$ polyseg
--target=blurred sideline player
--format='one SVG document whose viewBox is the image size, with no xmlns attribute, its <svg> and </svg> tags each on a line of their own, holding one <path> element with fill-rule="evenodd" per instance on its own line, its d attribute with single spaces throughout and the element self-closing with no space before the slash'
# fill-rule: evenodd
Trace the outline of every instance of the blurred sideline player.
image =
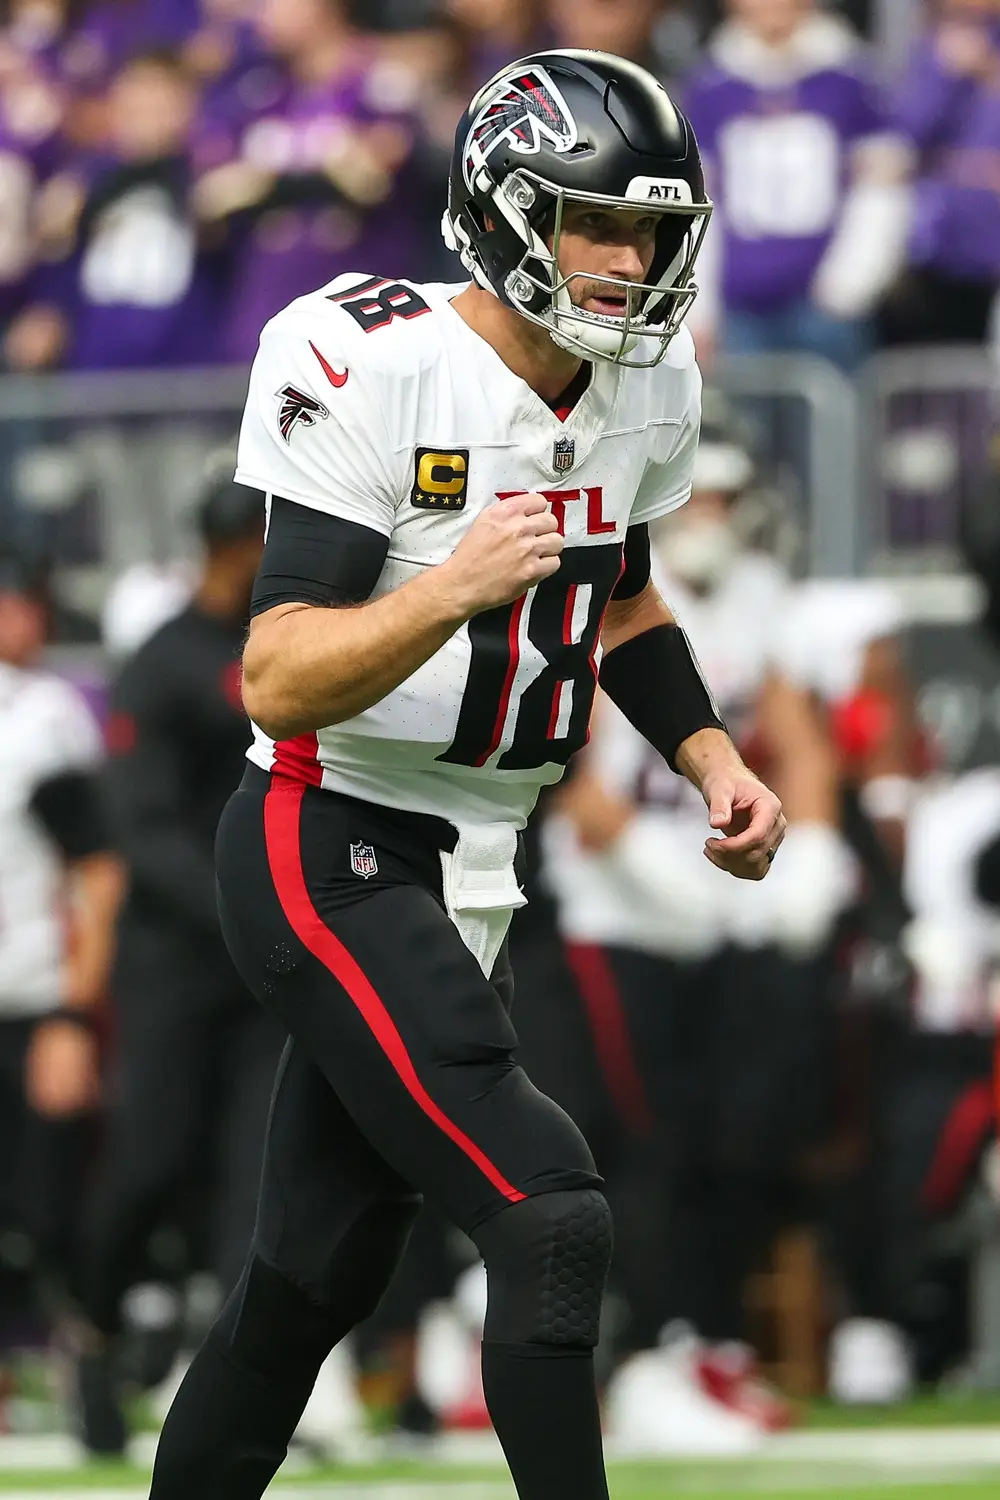
<svg viewBox="0 0 1000 1500">
<path fill-rule="evenodd" d="M 780 1220 L 780 1197 L 793 1185 L 797 1160 L 826 1124 L 829 965 L 822 960 L 835 920 L 854 892 L 854 862 L 838 831 L 838 756 L 810 698 L 773 670 L 774 634 L 783 630 L 791 584 L 777 559 L 747 545 L 768 507 L 751 458 L 730 423 L 710 421 L 707 409 L 688 507 L 659 524 L 654 551 L 654 577 L 684 623 L 738 743 L 780 792 L 789 825 L 780 862 L 766 886 L 736 886 L 693 855 L 705 810 L 612 705 L 600 701 L 591 744 L 546 829 L 546 879 L 559 901 L 559 920 L 621 1130 L 607 1173 L 617 1229 L 615 1268 L 630 1314 L 618 1344 L 628 1357 L 608 1390 L 611 1429 L 632 1448 L 663 1453 L 741 1452 L 790 1418 L 789 1408 L 759 1382 L 748 1342 L 744 1305 L 745 1283 Z"/>
<path fill-rule="evenodd" d="M 224 1297 L 237 1280 L 252 1230 L 267 1102 L 282 1038 L 280 1027 L 253 1002 L 232 967 L 218 926 L 212 846 L 220 812 L 242 769 L 249 734 L 241 704 L 239 659 L 263 533 L 262 495 L 226 479 L 209 484 L 196 516 L 207 556 L 190 603 L 152 635 L 127 662 L 113 688 L 106 789 L 115 838 L 127 864 L 131 884 L 121 918 L 113 988 L 117 1052 L 111 1113 L 102 1164 L 92 1196 L 84 1252 L 78 1393 L 83 1440 L 94 1452 L 119 1452 L 126 1435 L 118 1394 L 120 1374 L 114 1337 L 121 1327 L 123 1297 L 134 1284 L 148 1280 L 146 1252 L 151 1233 L 162 1221 L 177 1222 L 182 1194 L 206 1178 L 213 1186 L 207 1241 L 192 1248 L 216 1275 Z M 146 1299 L 158 1320 L 170 1315 L 169 1298 L 161 1307 Z"/>
<path fill-rule="evenodd" d="M 520 893 L 514 866 L 519 828 L 587 734 L 600 646 L 603 689 L 700 791 L 711 812 L 706 858 L 740 878 L 762 879 L 784 834 L 778 800 L 738 758 L 687 643 L 649 578 L 647 525 L 688 499 L 701 384 L 682 319 L 708 208 L 694 137 L 660 86 L 644 71 L 607 54 L 552 52 L 512 64 L 478 93 L 458 128 L 445 227 L 474 284 L 430 287 L 348 275 L 291 305 L 263 330 L 241 435 L 237 478 L 270 494 L 269 526 L 244 662 L 244 701 L 257 726 L 250 765 L 222 820 L 216 849 L 225 937 L 247 982 L 292 1033 L 275 1083 L 255 1241 L 240 1283 L 192 1365 L 165 1422 L 154 1469 L 153 1500 L 255 1500 L 272 1479 L 327 1352 L 381 1300 L 424 1192 L 477 1243 L 490 1283 L 483 1347 L 484 1392 L 521 1500 L 608 1500 L 592 1358 L 611 1247 L 611 1220 L 591 1154 L 577 1128 L 517 1067 L 505 936 Z"/>
<path fill-rule="evenodd" d="M 0 1126 L 4 1167 L 0 1198 L 0 1270 L 4 1325 L 13 1314 L 32 1318 L 25 1304 L 25 1272 L 64 1284 L 72 1279 L 77 1249 L 79 1189 L 91 1136 L 84 1126 L 99 1102 L 97 1009 L 104 996 L 113 945 L 115 912 L 121 893 L 121 869 L 112 851 L 99 791 L 101 733 L 81 696 L 68 682 L 39 665 L 48 630 L 48 606 L 40 568 L 24 555 L 0 552 Z M 5 1327 L 0 1342 L 17 1332 Z"/>
<path fill-rule="evenodd" d="M 826 720 L 839 752 L 842 782 L 841 825 L 863 869 L 863 891 L 845 935 L 844 968 L 848 1002 L 841 1024 L 841 1124 L 854 1166 L 830 1186 L 832 1257 L 843 1279 L 842 1320 L 834 1330 L 829 1351 L 829 1390 L 836 1400 L 864 1403 L 898 1401 L 909 1391 L 912 1377 L 908 1347 L 898 1328 L 898 1279 L 889 1271 L 889 1240 L 899 1237 L 889 1220 L 884 1182 L 893 1165 L 883 1157 L 893 1109 L 890 1081 L 903 1064 L 899 1001 L 907 983 L 902 945 L 910 898 L 908 836 L 929 764 L 903 654 L 904 611 L 890 583 L 874 579 L 809 579 L 795 585 L 775 648 L 775 663 L 791 682 L 809 693 Z"/>
</svg>

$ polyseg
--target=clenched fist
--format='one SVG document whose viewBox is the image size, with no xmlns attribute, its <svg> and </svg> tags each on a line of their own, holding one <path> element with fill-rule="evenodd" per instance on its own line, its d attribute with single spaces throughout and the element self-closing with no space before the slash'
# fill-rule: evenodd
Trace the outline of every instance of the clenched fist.
<svg viewBox="0 0 1000 1500">
<path fill-rule="evenodd" d="M 558 523 L 543 495 L 535 492 L 510 497 L 495 504 L 478 517 L 441 570 L 447 571 L 467 613 L 471 615 L 514 601 L 533 586 L 557 571 L 564 542 L 558 528 Z"/>
</svg>

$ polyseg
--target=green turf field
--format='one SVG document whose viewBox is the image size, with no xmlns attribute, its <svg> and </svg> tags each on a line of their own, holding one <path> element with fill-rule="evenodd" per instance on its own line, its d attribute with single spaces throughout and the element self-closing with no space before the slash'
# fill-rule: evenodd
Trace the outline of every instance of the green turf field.
<svg viewBox="0 0 1000 1500">
<path fill-rule="evenodd" d="M 892 1500 L 909 1492 L 918 1500 L 993 1500 L 1000 1494 L 1000 1466 L 991 1476 L 963 1481 L 924 1480 L 913 1473 L 872 1483 L 846 1473 L 828 1477 L 785 1474 L 768 1467 L 742 1469 L 723 1480 L 714 1472 L 686 1466 L 630 1465 L 611 1469 L 611 1500 L 744 1500 L 748 1497 L 773 1496 L 777 1500 Z M 427 1470 L 419 1478 L 370 1474 L 364 1479 L 325 1474 L 290 1485 L 277 1483 L 271 1491 L 276 1500 L 318 1500 L 321 1495 L 337 1500 L 446 1500 L 514 1500 L 514 1492 L 501 1477 L 481 1474 L 473 1479 Z M 7 1500 L 144 1500 L 147 1477 L 136 1472 L 110 1475 L 105 1471 L 91 1474 L 68 1473 L 55 1481 L 52 1475 L 6 1475 L 0 1489 Z"/>
<path fill-rule="evenodd" d="M 1000 1430 L 979 1428 L 947 1431 L 941 1440 L 913 1444 L 903 1429 L 893 1429 L 886 1442 L 866 1443 L 838 1434 L 834 1444 L 796 1438 L 789 1446 L 753 1459 L 699 1463 L 614 1462 L 610 1467 L 612 1500 L 740 1500 L 768 1495 L 776 1500 L 891 1500 L 909 1493 L 917 1500 L 995 1500 L 1000 1496 Z M 492 1464 L 443 1464 L 411 1461 L 319 1467 L 278 1478 L 271 1493 L 282 1500 L 435 1500 L 515 1500 L 503 1473 Z M 4 1500 L 144 1500 L 149 1470 L 137 1465 L 96 1465 L 0 1469 L 0 1493 Z"/>
<path fill-rule="evenodd" d="M 850 1413 L 820 1404 L 808 1412 L 803 1426 L 776 1439 L 754 1458 L 697 1462 L 640 1462 L 611 1457 L 611 1500 L 734 1500 L 765 1496 L 782 1500 L 901 1500 L 905 1494 L 924 1500 L 1000 1500 L 1000 1398 L 937 1398 L 916 1401 L 892 1412 Z M 317 1466 L 300 1456 L 285 1467 L 272 1489 L 275 1500 L 502 1500 L 515 1498 L 498 1460 L 498 1450 L 491 1436 L 453 1437 L 423 1457 L 395 1457 L 379 1442 L 360 1451 L 365 1461 Z M 56 1434 L 0 1438 L 0 1500 L 145 1500 L 155 1434 L 137 1438 L 136 1463 L 79 1465 L 77 1448 L 67 1437 Z"/>
</svg>

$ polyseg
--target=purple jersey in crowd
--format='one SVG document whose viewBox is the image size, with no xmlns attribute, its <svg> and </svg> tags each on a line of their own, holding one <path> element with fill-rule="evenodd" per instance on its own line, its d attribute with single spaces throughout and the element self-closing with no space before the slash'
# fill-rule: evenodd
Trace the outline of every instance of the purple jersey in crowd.
<svg viewBox="0 0 1000 1500">
<path fill-rule="evenodd" d="M 98 0 L 87 7 L 81 20 L 58 45 L 55 62 L 60 75 L 69 87 L 84 92 L 100 89 L 123 64 L 138 53 L 157 47 L 180 47 L 200 25 L 200 0 Z"/>
<path fill-rule="evenodd" d="M 203 118 L 202 140 L 197 153 L 199 170 L 219 165 L 222 147 L 229 138 L 233 156 L 274 175 L 274 187 L 265 202 L 233 224 L 232 247 L 234 262 L 228 328 L 222 339 L 222 357 L 238 362 L 253 358 L 262 325 L 290 301 L 350 268 L 361 268 L 374 274 L 401 275 L 420 274 L 413 245 L 419 234 L 415 195 L 398 175 L 389 196 L 366 210 L 344 197 L 325 174 L 325 164 L 349 138 L 349 132 L 383 122 L 399 125 L 408 140 L 413 130 L 406 109 L 410 102 L 410 75 L 372 58 L 367 49 L 360 49 L 354 64 L 332 81 L 317 85 L 287 79 L 278 101 L 247 112 L 241 121 L 233 111 L 233 94 L 218 96 Z"/>
<path fill-rule="evenodd" d="M 781 50 L 766 47 L 744 27 L 732 22 L 720 27 L 709 44 L 709 62 L 693 74 L 686 92 L 686 107 L 708 167 L 709 190 L 716 202 L 723 229 L 722 293 L 726 305 L 741 311 L 766 314 L 805 297 L 835 229 L 850 176 L 852 149 L 863 139 L 883 132 L 887 126 L 853 31 L 833 17 L 814 16 L 803 22 L 791 43 Z"/>
<path fill-rule="evenodd" d="M 961 277 L 992 280 L 1000 273 L 1000 93 L 995 86 L 949 70 L 940 58 L 933 37 L 918 44 L 898 100 L 898 124 L 902 134 L 912 141 L 920 156 L 910 254 L 910 260 Z M 1000 21 L 982 25 L 985 45 L 1000 51 Z"/>
<path fill-rule="evenodd" d="M 66 362 L 71 369 L 181 367 L 217 360 L 222 286 L 219 266 L 200 252 L 195 226 L 188 211 L 189 165 L 183 156 L 132 164 L 105 157 L 77 161 L 73 170 L 88 186 L 74 253 L 57 265 L 40 267 L 34 279 L 35 298 L 60 307 L 72 331 Z"/>
</svg>

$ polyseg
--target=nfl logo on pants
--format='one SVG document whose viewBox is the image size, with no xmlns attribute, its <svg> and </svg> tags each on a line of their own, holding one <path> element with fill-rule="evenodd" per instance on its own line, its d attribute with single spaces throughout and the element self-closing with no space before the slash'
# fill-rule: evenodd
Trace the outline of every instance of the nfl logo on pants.
<svg viewBox="0 0 1000 1500">
<path fill-rule="evenodd" d="M 351 870 L 357 875 L 366 879 L 377 873 L 378 868 L 376 856 L 373 847 L 364 843 L 351 843 L 350 848 Z"/>
<path fill-rule="evenodd" d="M 567 472 L 572 468 L 575 461 L 575 439 L 560 436 L 553 444 L 553 457 L 552 466 L 555 471 L 561 473 Z"/>
</svg>

